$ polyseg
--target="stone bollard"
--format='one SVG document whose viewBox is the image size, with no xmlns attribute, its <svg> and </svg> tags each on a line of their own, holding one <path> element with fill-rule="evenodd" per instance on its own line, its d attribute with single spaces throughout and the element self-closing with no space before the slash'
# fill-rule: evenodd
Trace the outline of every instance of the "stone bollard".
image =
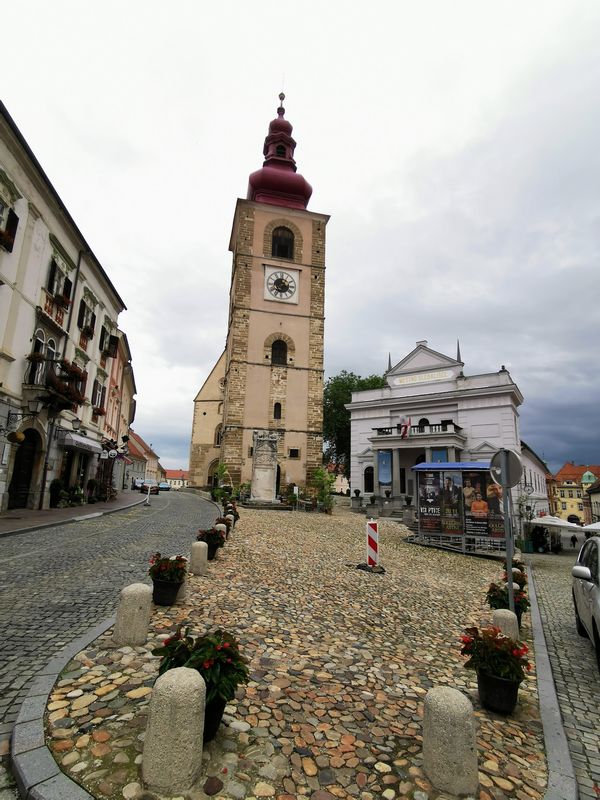
<svg viewBox="0 0 600 800">
<path fill-rule="evenodd" d="M 229 521 L 230 523 L 230 529 L 231 533 L 234 529 L 235 525 L 235 516 L 232 514 L 226 514 L 225 519 Z"/>
<path fill-rule="evenodd" d="M 228 526 L 223 523 L 219 523 L 214 525 L 215 530 L 223 532 L 225 534 L 225 538 L 228 538 L 228 532 L 227 527 Z"/>
<path fill-rule="evenodd" d="M 473 708 L 469 699 L 458 690 L 448 687 L 434 687 L 426 693 L 424 704 L 423 741 L 423 768 L 435 788 L 453 795 L 475 795 L 478 785 L 478 768 Z"/>
<path fill-rule="evenodd" d="M 492 622 L 493 626 L 499 628 L 503 634 L 517 641 L 520 639 L 518 620 L 516 614 L 508 609 L 497 609 L 493 611 Z"/>
<path fill-rule="evenodd" d="M 205 542 L 194 542 L 191 547 L 191 551 L 190 572 L 195 575 L 205 575 L 207 572 L 207 559 L 208 547 Z"/>
<path fill-rule="evenodd" d="M 142 779 L 150 791 L 169 796 L 186 792 L 194 783 L 201 769 L 202 761 L 206 687 L 203 679 L 197 671 L 184 667 L 170 669 L 157 679 L 154 685 L 142 754 Z"/>
<path fill-rule="evenodd" d="M 115 644 L 133 646 L 145 644 L 147 637 L 152 611 L 152 587 L 141 583 L 135 583 L 125 587 L 121 590 L 120 597 L 112 639 Z"/>
<path fill-rule="evenodd" d="M 182 604 L 187 601 L 188 593 L 188 585 L 187 580 L 188 576 L 186 571 L 185 577 L 179 589 L 175 600 L 175 604 Z"/>
</svg>

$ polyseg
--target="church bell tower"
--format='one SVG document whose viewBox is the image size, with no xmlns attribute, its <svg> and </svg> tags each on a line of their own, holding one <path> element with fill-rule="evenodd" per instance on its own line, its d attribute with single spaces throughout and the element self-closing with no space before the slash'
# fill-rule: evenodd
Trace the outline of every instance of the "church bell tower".
<svg viewBox="0 0 600 800">
<path fill-rule="evenodd" d="M 250 175 L 246 199 L 237 199 L 229 248 L 233 255 L 226 348 L 222 359 L 222 415 L 219 461 L 226 465 L 234 485 L 252 481 L 257 435 L 269 438 L 276 455 L 277 480 L 280 492 L 289 482 L 305 486 L 322 461 L 323 372 L 325 265 L 325 233 L 329 216 L 306 210 L 313 189 L 297 171 L 294 155 L 296 143 L 292 137 L 292 125 L 285 119 L 284 94 L 279 94 L 280 104 L 264 143 L 262 167 Z"/>
</svg>

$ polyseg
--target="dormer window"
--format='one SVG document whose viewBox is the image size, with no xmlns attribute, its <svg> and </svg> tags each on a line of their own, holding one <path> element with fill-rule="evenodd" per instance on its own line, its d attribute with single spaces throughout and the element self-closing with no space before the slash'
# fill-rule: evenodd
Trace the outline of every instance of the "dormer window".
<svg viewBox="0 0 600 800">
<path fill-rule="evenodd" d="M 274 229 L 272 236 L 272 258 L 293 259 L 294 257 L 294 235 L 292 231 L 286 227 L 281 226 Z"/>
</svg>

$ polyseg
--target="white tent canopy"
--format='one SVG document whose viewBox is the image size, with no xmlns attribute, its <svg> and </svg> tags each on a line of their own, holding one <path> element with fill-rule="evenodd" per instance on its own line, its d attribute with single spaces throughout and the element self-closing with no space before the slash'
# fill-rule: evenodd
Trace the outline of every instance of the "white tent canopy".
<svg viewBox="0 0 600 800">
<path fill-rule="evenodd" d="M 547 515 L 548 516 L 538 517 L 527 521 L 530 526 L 554 527 L 582 530 L 581 526 L 569 522 L 553 516 Z"/>
<path fill-rule="evenodd" d="M 600 532 L 600 522 L 596 522 L 591 524 L 584 526 L 583 530 L 586 531 L 596 531 Z"/>
</svg>

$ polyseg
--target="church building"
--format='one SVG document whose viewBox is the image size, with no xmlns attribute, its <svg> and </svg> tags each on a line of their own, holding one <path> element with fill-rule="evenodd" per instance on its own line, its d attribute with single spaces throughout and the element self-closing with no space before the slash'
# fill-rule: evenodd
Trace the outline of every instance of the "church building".
<svg viewBox="0 0 600 800">
<path fill-rule="evenodd" d="M 232 484 L 250 483 L 257 474 L 256 441 L 270 441 L 276 473 L 276 491 L 290 483 L 305 486 L 315 469 L 322 465 L 323 361 L 325 268 L 325 233 L 329 216 L 306 210 L 313 188 L 296 170 L 291 124 L 285 118 L 282 93 L 276 118 L 270 123 L 263 151 L 265 159 L 262 167 L 250 175 L 246 199 L 237 199 L 229 248 L 233 256 L 226 347 L 195 398 L 190 458 L 190 486 L 213 486 L 219 462 L 226 467 Z"/>
</svg>

